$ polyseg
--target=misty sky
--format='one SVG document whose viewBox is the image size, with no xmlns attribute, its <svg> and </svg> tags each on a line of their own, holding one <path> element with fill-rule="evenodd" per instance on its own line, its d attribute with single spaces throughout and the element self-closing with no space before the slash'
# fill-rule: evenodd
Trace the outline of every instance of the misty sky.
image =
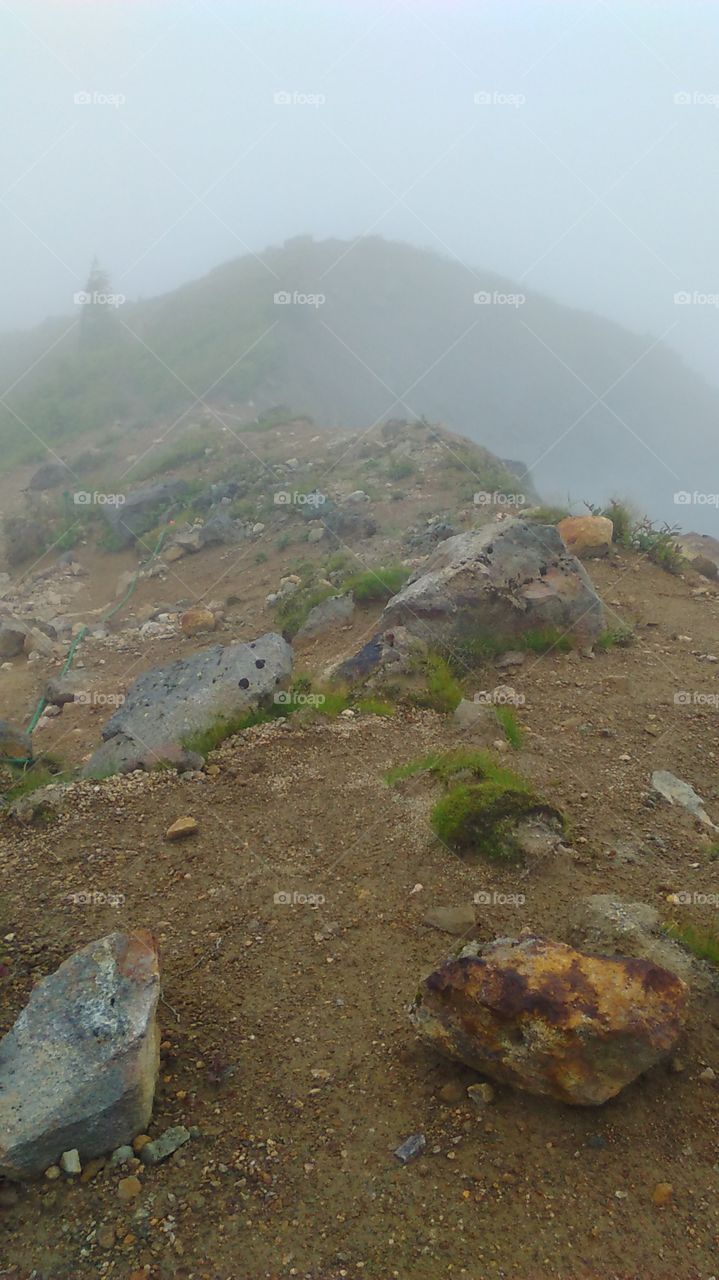
<svg viewBox="0 0 719 1280">
<path fill-rule="evenodd" d="M 156 295 L 231 258 L 301 233 L 346 237 L 371 232 L 437 249 L 478 267 L 504 272 L 565 302 L 592 308 L 641 332 L 661 334 L 712 378 L 719 312 L 706 295 L 718 294 L 719 6 L 711 3 L 601 0 L 470 0 L 261 0 L 0 0 L 0 99 L 4 116 L 0 222 L 3 270 L 0 327 L 27 326 L 49 314 L 69 312 L 95 252 L 127 298 Z M 676 306 L 674 294 L 699 294 L 690 305 Z"/>
</svg>

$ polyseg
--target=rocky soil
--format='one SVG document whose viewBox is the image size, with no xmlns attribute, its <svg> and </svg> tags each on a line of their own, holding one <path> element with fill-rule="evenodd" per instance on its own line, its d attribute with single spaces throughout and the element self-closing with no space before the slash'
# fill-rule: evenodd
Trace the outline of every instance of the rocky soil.
<svg viewBox="0 0 719 1280">
<path fill-rule="evenodd" d="M 698 818 L 652 789 L 651 774 L 665 769 L 691 785 L 719 824 L 718 590 L 706 577 L 670 575 L 637 552 L 616 549 L 585 566 L 610 618 L 634 629 L 634 643 L 605 651 L 529 654 L 509 674 L 491 663 L 463 680 L 465 695 L 512 680 L 523 739 L 515 751 L 498 734 L 498 754 L 568 816 L 568 829 L 560 848 L 517 865 L 460 859 L 435 837 L 428 818 L 437 788 L 423 773 L 388 786 L 386 772 L 421 755 L 474 742 L 452 715 L 400 706 L 393 716 L 346 712 L 329 721 L 305 711 L 231 736 L 199 768 L 74 781 L 51 821 L 26 825 L 3 819 L 0 906 L 0 1035 L 9 1030 L 37 982 L 79 948 L 114 931 L 148 928 L 159 942 L 162 960 L 160 1073 L 149 1138 L 183 1125 L 192 1136 L 160 1164 L 144 1163 L 140 1153 L 87 1162 L 82 1171 L 0 1186 L 0 1275 L 5 1280 L 141 1280 L 362 1280 L 540 1280 L 708 1280 L 715 1274 L 718 1238 L 719 990 L 714 969 L 681 950 L 690 988 L 687 1028 L 675 1052 L 602 1107 L 575 1107 L 485 1081 L 472 1070 L 437 1055 L 417 1038 L 408 1014 L 422 978 L 471 937 L 485 943 L 523 930 L 591 949 L 590 927 L 576 923 L 582 900 L 599 893 L 655 910 L 659 921 L 715 929 L 718 887 L 715 836 Z M 266 597 L 300 558 L 325 563 L 330 550 L 319 542 L 278 548 L 276 525 L 265 540 L 205 548 L 140 581 L 129 608 L 79 649 L 80 670 L 99 694 L 123 692 L 140 672 L 234 639 L 252 639 L 273 628 Z M 475 524 L 478 513 L 444 479 L 421 471 L 397 499 L 370 502 L 379 533 L 347 543 L 365 563 L 422 562 L 407 546 L 408 530 L 442 514 L 458 532 Z M 88 622 L 114 602 L 116 577 L 138 566 L 137 551 L 105 552 L 90 539 L 75 549 L 84 576 L 53 569 L 78 604 L 76 622 Z M 98 746 L 101 726 L 114 708 L 97 700 L 66 705 L 34 737 L 76 767 Z M 372 636 L 383 607 L 360 604 L 351 619 L 296 645 L 296 666 L 316 673 Z M 22 725 L 62 660 L 59 650 L 29 661 L 24 652 L 0 672 L 3 717 Z M 191 637 L 173 617 L 164 634 L 139 633 L 150 613 L 178 614 L 179 603 L 222 602 L 216 630 Z M 416 1155 L 404 1163 L 394 1152 L 417 1134 Z M 298 427 L 291 453 L 316 450 Z M 178 840 L 167 832 L 181 818 L 193 819 Z M 361 486 L 348 471 L 344 496 Z"/>
</svg>

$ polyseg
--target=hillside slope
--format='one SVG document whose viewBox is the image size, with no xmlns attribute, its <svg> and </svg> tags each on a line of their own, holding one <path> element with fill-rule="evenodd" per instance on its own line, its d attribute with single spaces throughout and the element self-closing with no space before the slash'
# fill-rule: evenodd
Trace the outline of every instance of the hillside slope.
<svg viewBox="0 0 719 1280">
<path fill-rule="evenodd" d="M 7 443 L 6 460 L 41 456 L 43 440 L 59 445 L 72 434 L 119 422 L 149 421 L 190 412 L 199 397 L 214 405 L 288 403 L 326 425 L 361 426 L 389 416 L 439 418 L 505 457 L 526 458 L 542 491 L 559 498 L 629 496 L 656 518 L 673 520 L 684 513 L 672 501 L 676 490 L 702 491 L 717 456 L 715 425 L 719 411 L 719 395 L 664 345 L 590 314 L 565 308 L 510 281 L 409 246 L 369 238 L 350 243 L 301 237 L 256 256 L 236 260 L 161 298 L 117 307 L 100 346 L 82 345 L 84 316 L 50 322 L 34 333 L 0 340 L 0 371 L 6 384 L 22 378 L 6 398 L 12 411 L 0 415 L 0 437 Z M 694 505 L 690 525 L 712 532 L 713 507 Z M 287 304 L 274 301 L 277 293 L 301 298 Z M 490 302 L 476 303 L 476 293 L 490 297 Z"/>
</svg>

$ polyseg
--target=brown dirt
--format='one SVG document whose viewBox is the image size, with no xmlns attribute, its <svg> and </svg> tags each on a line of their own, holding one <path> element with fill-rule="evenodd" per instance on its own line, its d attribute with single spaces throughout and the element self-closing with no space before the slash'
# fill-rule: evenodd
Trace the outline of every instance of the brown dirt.
<svg viewBox="0 0 719 1280">
<path fill-rule="evenodd" d="M 498 1088 L 495 1102 L 479 1114 L 467 1098 L 448 1105 L 437 1094 L 448 1082 L 472 1083 L 473 1073 L 433 1057 L 415 1041 L 405 1013 L 420 977 L 457 945 L 421 922 L 429 906 L 466 904 L 479 889 L 524 894 L 524 903 L 478 907 L 480 938 L 516 933 L 523 925 L 562 940 L 570 910 L 581 895 L 610 891 L 701 926 L 716 924 L 711 906 L 672 907 L 666 896 L 684 888 L 715 894 L 716 876 L 706 837 L 686 813 L 648 796 L 651 770 L 665 767 L 693 784 L 719 821 L 717 705 L 675 705 L 676 691 L 719 692 L 718 667 L 700 657 L 717 650 L 718 597 L 624 553 L 589 569 L 610 608 L 637 628 L 635 646 L 584 659 L 574 654 L 531 658 L 511 677 L 476 678 L 476 686 L 509 682 L 528 699 L 519 713 L 526 744 L 510 761 L 568 813 L 573 849 L 527 871 L 463 863 L 434 840 L 427 818 L 432 788 L 418 777 L 389 790 L 382 777 L 391 766 L 460 741 L 451 720 L 428 712 L 259 727 L 225 744 L 199 781 L 164 774 L 80 784 L 54 826 L 24 831 L 5 823 L 0 928 L 5 975 L 0 1031 L 9 1028 L 36 981 L 79 946 L 115 928 L 149 927 L 160 939 L 164 958 L 163 1063 L 151 1133 L 176 1123 L 197 1125 L 202 1133 L 156 1171 L 140 1171 L 140 1199 L 125 1207 L 116 1194 L 122 1171 L 104 1169 L 86 1184 L 40 1182 L 20 1189 L 17 1205 L 0 1211 L 0 1274 L 13 1280 L 145 1276 L 154 1280 L 360 1279 L 573 1280 L 709 1280 L 717 1268 L 717 1083 L 698 1079 L 707 1064 L 717 1069 L 718 986 L 709 974 L 696 978 L 679 1074 L 660 1066 L 601 1109 L 575 1109 Z M 243 628 L 267 630 L 261 602 L 278 569 L 268 561 L 243 597 Z M 314 668 L 348 645 L 372 615 L 358 618 L 351 636 L 322 637 L 305 655 Z M 416 1131 L 427 1134 L 427 1153 L 405 1168 L 392 1156 L 395 1146 Z M 199 835 L 179 845 L 164 841 L 166 827 L 184 813 L 199 820 Z M 74 906 L 68 894 L 121 894 L 120 905 Z M 674 1188 L 667 1208 L 652 1204 L 653 1189 L 665 1181 Z M 286 904 L 276 894 L 321 895 L 321 902 Z M 113 681 L 128 654 L 108 658 L 105 676 Z M 206 574 L 210 560 L 198 557 L 181 565 Z M 110 1248 L 98 1243 L 108 1225 L 116 1232 Z M 143 667 L 175 653 L 142 654 Z"/>
</svg>

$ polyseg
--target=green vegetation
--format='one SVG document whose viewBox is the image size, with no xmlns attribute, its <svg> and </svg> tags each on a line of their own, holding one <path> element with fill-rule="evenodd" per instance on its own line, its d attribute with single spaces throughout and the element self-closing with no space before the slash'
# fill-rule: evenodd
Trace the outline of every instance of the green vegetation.
<svg viewBox="0 0 719 1280">
<path fill-rule="evenodd" d="M 706 961 L 716 968 L 719 968 L 719 934 L 713 929 L 699 929 L 691 925 L 672 922 L 664 927 L 664 931 L 669 937 L 683 946 L 699 959 Z"/>
<path fill-rule="evenodd" d="M 280 600 L 277 606 L 275 615 L 277 623 L 284 635 L 291 640 L 303 626 L 310 612 L 315 606 L 336 593 L 335 587 L 317 584 L 299 589 L 284 599 Z"/>
<path fill-rule="evenodd" d="M 383 602 L 389 599 L 399 591 L 411 574 L 411 569 L 398 564 L 391 564 L 348 576 L 342 584 L 343 591 L 352 593 L 357 603 Z"/>
<path fill-rule="evenodd" d="M 569 509 L 561 506 L 541 505 L 523 513 L 524 517 L 534 522 L 550 525 L 556 525 L 564 519 L 568 517 L 572 514 Z"/>
<path fill-rule="evenodd" d="M 477 853 L 492 860 L 517 861 L 522 854 L 512 834 L 518 822 L 534 814 L 545 814 L 564 825 L 563 817 L 554 807 L 541 799 L 529 783 L 511 770 L 500 765 L 486 752 L 465 747 L 444 755 L 426 755 L 395 768 L 386 775 L 388 785 L 393 786 L 405 779 L 425 774 L 442 782 L 447 789 L 445 794 L 433 807 L 431 817 L 432 828 L 442 841 L 461 855 Z"/>
<path fill-rule="evenodd" d="M 415 700 L 418 705 L 426 706 L 439 712 L 448 713 L 454 711 L 463 697 L 462 689 L 454 675 L 448 662 L 438 652 L 434 651 L 429 653 L 424 661 L 424 667 L 427 678 L 427 696 L 420 695 Z"/>
<path fill-rule="evenodd" d="M 665 524 L 658 530 L 648 516 L 638 517 L 629 504 L 613 498 L 605 508 L 586 503 L 591 514 L 608 517 L 614 523 L 613 540 L 617 545 L 642 553 L 651 561 L 671 574 L 679 574 L 687 567 L 687 561 L 676 541 L 676 528 Z"/>
<path fill-rule="evenodd" d="M 629 624 L 619 623 L 602 632 L 595 642 L 595 647 L 602 652 L 610 651 L 615 647 L 630 647 L 635 641 L 636 637 L 633 629 Z"/>
<path fill-rule="evenodd" d="M 207 449 L 222 443 L 222 437 L 209 427 L 187 431 L 175 439 L 170 435 L 168 444 L 153 447 L 128 470 L 127 483 L 132 484 L 152 479 L 182 467 L 204 455 Z"/>
<path fill-rule="evenodd" d="M 540 656 L 552 652 L 562 653 L 570 651 L 573 647 L 572 637 L 555 627 L 545 627 L 528 631 L 521 635 L 509 636 L 490 632 L 475 635 L 454 645 L 450 661 L 454 671 L 459 675 L 475 669 L 510 651 L 529 652 Z"/>
<path fill-rule="evenodd" d="M 504 731 L 506 739 L 515 750 L 520 750 L 523 738 L 522 729 L 514 708 L 508 705 L 495 705 L 495 711 L 496 719 Z"/>
</svg>

